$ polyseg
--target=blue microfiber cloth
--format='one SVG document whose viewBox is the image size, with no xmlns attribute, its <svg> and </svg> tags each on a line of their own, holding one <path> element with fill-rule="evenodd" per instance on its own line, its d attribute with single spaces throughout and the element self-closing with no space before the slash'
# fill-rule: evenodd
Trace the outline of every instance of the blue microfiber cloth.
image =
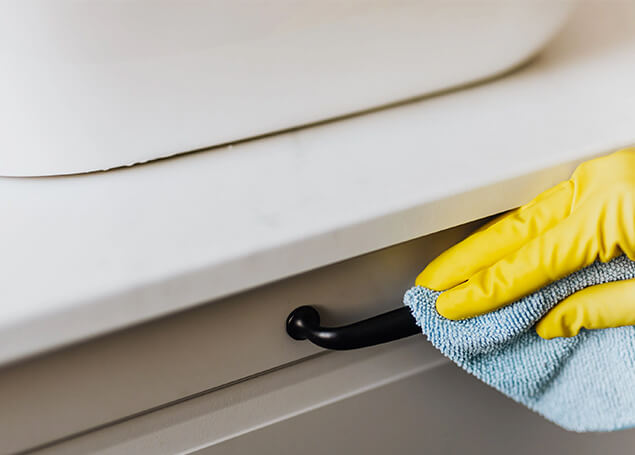
<svg viewBox="0 0 635 455">
<path fill-rule="evenodd" d="M 585 287 L 608 282 L 635 278 L 635 263 L 623 255 L 605 263 L 597 262 L 545 287 L 538 291 L 492 313 L 460 321 L 448 320 L 437 313 L 435 303 L 440 293 L 417 285 L 406 292 L 404 300 L 424 333 L 435 347 L 457 364 L 486 383 L 566 429 L 576 431 L 611 431 L 635 426 L 635 326 L 595 330 L 582 330 L 576 337 L 545 340 L 536 335 L 534 324 L 554 306 L 568 296 Z"/>
</svg>

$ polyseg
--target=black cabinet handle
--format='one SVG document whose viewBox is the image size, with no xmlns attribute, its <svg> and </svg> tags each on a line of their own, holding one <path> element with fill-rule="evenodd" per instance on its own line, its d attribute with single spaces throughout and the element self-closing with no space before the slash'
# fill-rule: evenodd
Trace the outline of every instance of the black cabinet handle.
<svg viewBox="0 0 635 455">
<path fill-rule="evenodd" d="M 371 346 L 407 337 L 421 332 L 410 312 L 409 307 L 404 307 L 394 310 L 348 325 L 340 327 L 320 327 L 320 317 L 318 311 L 313 306 L 301 306 L 292 311 L 287 318 L 286 327 L 288 335 L 297 340 L 308 340 L 317 345 L 327 349 L 338 350 L 348 350 Z"/>
</svg>

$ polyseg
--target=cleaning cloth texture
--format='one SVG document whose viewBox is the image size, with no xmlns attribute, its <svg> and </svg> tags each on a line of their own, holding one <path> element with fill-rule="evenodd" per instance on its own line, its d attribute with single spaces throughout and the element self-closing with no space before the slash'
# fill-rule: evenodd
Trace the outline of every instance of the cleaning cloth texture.
<svg viewBox="0 0 635 455">
<path fill-rule="evenodd" d="M 594 330 L 581 330 L 577 336 L 569 338 L 542 339 L 536 334 L 534 326 L 549 310 L 568 296 L 586 287 L 602 283 L 635 278 L 635 263 L 623 255 L 605 263 L 597 262 L 494 312 L 468 319 L 455 321 L 444 318 L 436 312 L 435 302 L 440 293 L 417 285 L 406 292 L 404 302 L 410 309 L 422 331 L 437 349 L 467 371 L 491 386 L 566 429 L 576 431 L 611 431 L 635 426 L 635 326 Z"/>
</svg>

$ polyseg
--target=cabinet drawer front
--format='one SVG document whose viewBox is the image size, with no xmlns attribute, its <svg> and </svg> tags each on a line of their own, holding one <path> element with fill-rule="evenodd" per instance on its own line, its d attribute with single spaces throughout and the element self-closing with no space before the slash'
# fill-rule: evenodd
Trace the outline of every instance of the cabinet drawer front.
<svg viewBox="0 0 635 455">
<path fill-rule="evenodd" d="M 478 222 L 451 229 L 313 271 L 141 325 L 0 369 L 0 451 L 6 453 L 37 446 L 140 413 L 256 375 L 320 352 L 310 343 L 293 341 L 285 334 L 284 323 L 289 311 L 302 304 L 315 305 L 321 310 L 324 325 L 346 323 L 399 307 L 404 292 L 424 265 L 444 249 L 463 238 L 476 228 Z"/>
</svg>

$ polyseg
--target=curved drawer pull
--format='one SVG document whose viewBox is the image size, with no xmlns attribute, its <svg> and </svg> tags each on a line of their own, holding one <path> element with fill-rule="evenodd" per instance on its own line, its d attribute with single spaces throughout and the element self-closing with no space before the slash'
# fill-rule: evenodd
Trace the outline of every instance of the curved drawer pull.
<svg viewBox="0 0 635 455">
<path fill-rule="evenodd" d="M 410 308 L 404 307 L 394 310 L 348 325 L 340 327 L 320 327 L 320 317 L 318 311 L 313 306 L 301 306 L 292 311 L 287 318 L 286 327 L 288 335 L 297 340 L 308 340 L 317 345 L 327 349 L 338 350 L 348 350 L 371 346 L 407 337 L 421 332 L 410 312 Z"/>
</svg>

